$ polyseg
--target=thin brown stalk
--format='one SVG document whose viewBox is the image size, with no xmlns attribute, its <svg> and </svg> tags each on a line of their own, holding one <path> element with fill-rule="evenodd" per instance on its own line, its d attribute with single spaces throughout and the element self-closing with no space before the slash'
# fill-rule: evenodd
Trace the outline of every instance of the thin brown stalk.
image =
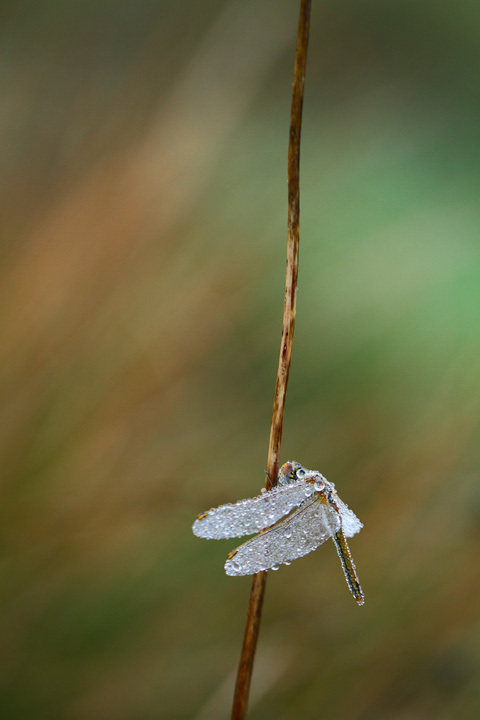
<svg viewBox="0 0 480 720">
<path fill-rule="evenodd" d="M 299 241 L 299 183 L 300 145 L 305 75 L 311 11 L 311 0 L 301 0 L 300 14 L 295 61 L 288 155 L 288 234 L 286 280 L 282 334 L 273 408 L 267 464 L 266 489 L 275 484 L 278 473 L 286 396 L 292 353 L 296 308 L 296 298 L 298 271 Z M 266 583 L 266 571 L 254 574 L 252 583 L 242 650 L 237 675 L 232 708 L 232 720 L 243 720 L 246 714 L 254 659 L 260 624 L 263 601 Z"/>
</svg>

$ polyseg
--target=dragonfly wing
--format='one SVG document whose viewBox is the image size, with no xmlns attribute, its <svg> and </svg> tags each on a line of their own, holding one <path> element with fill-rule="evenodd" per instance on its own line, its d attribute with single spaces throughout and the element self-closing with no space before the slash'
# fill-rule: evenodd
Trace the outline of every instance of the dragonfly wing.
<svg viewBox="0 0 480 720">
<path fill-rule="evenodd" d="M 195 535 L 203 538 L 216 539 L 239 537 L 257 532 L 272 525 L 287 514 L 295 507 L 301 504 L 314 493 L 313 484 L 302 480 L 285 485 L 278 486 L 253 498 L 219 506 L 204 513 L 197 518 L 192 528 Z"/>
<path fill-rule="evenodd" d="M 281 564 L 289 563 L 293 560 L 311 552 L 333 535 L 340 529 L 340 519 L 337 512 L 321 501 L 322 496 L 315 495 L 305 501 L 303 505 L 285 520 L 274 527 L 270 528 L 243 544 L 231 553 L 225 564 L 225 570 L 228 575 L 246 575 L 273 568 Z"/>
<path fill-rule="evenodd" d="M 352 537 L 361 530 L 363 526 L 362 522 L 358 518 L 339 497 L 335 494 L 335 501 L 341 516 L 342 525 L 342 529 L 346 537 Z"/>
</svg>

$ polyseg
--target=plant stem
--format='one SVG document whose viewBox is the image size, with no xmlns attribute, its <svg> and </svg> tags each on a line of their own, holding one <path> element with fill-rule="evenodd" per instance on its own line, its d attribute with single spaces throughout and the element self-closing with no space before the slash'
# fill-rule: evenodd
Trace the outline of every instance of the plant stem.
<svg viewBox="0 0 480 720">
<path fill-rule="evenodd" d="M 300 145 L 305 76 L 311 9 L 311 0 L 301 0 L 300 14 L 295 61 L 288 155 L 288 234 L 286 280 L 282 333 L 275 391 L 267 463 L 267 489 L 275 484 L 278 473 L 286 396 L 292 353 L 296 306 L 296 295 L 298 274 L 300 197 L 299 188 Z M 255 652 L 259 631 L 266 580 L 266 572 L 262 571 L 253 576 L 242 650 L 237 675 L 232 708 L 232 720 L 243 720 L 246 714 Z"/>
</svg>

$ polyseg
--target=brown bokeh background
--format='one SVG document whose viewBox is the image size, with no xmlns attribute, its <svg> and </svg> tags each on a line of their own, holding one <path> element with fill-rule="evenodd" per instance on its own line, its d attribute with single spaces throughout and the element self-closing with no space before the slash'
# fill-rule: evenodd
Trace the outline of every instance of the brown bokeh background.
<svg viewBox="0 0 480 720">
<path fill-rule="evenodd" d="M 205 542 L 190 533 L 194 515 L 208 507 L 257 494 L 263 483 L 282 314 L 286 235 L 286 163 L 290 99 L 298 4 L 289 0 L 127 1 L 19 0 L 0 10 L 0 167 L 1 199 L 0 298 L 1 607 L 0 716 L 7 719 L 214 720 L 228 716 L 251 579 L 226 578 L 222 563 L 236 541 Z M 302 145 L 302 233 L 296 334 L 282 455 L 323 471 L 366 525 L 350 543 L 367 599 L 359 609 L 348 592 L 332 543 L 269 576 L 249 714 L 250 719 L 418 720 L 480 717 L 480 488 L 478 482 L 480 251 L 479 37 L 480 11 L 477 3 L 314 1 Z"/>
</svg>

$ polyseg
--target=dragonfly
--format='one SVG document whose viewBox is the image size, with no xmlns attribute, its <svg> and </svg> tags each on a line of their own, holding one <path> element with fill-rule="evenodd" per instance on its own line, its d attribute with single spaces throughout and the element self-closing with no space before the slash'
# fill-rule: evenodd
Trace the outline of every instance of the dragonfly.
<svg viewBox="0 0 480 720">
<path fill-rule="evenodd" d="M 199 515 L 193 525 L 193 533 L 199 537 L 209 539 L 227 539 L 258 533 L 228 554 L 224 567 L 227 575 L 236 576 L 248 575 L 267 570 L 277 570 L 280 564 L 289 565 L 292 561 L 313 551 L 330 538 L 334 541 L 349 589 L 359 605 L 364 604 L 364 596 L 346 537 L 350 538 L 360 531 L 363 525 L 357 517 L 339 497 L 334 486 L 319 471 L 309 470 L 296 461 L 287 461 L 279 470 L 276 486 L 269 490 L 264 489 L 258 496 L 213 508 Z"/>
</svg>

